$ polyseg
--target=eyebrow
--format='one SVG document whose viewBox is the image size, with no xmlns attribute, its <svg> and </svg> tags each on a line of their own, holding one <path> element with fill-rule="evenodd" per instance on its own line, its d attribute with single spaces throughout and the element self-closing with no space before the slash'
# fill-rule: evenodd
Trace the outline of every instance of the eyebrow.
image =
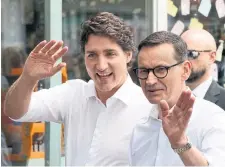
<svg viewBox="0 0 225 167">
<path fill-rule="evenodd" d="M 116 52 L 117 54 L 117 51 L 113 49 L 106 49 L 102 51 L 105 52 Z M 97 53 L 97 51 L 95 50 L 89 50 L 84 53 Z"/>
<path fill-rule="evenodd" d="M 162 64 L 160 65 L 158 65 L 152 68 L 147 68 L 143 66 L 138 66 L 138 68 L 151 69 L 159 67 L 167 67 L 171 65 L 167 65 L 163 64 L 165 65 Z"/>
</svg>

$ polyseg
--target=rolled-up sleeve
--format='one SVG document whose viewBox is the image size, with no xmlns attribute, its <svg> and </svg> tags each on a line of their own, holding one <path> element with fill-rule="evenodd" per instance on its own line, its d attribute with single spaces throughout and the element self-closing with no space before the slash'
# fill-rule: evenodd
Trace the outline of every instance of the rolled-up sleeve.
<svg viewBox="0 0 225 167">
<path fill-rule="evenodd" d="M 66 83 L 49 89 L 43 89 L 37 92 L 34 92 L 32 95 L 28 110 L 28 112 L 23 116 L 19 119 L 15 120 L 16 119 L 11 119 L 18 122 L 30 122 L 45 121 L 49 121 L 61 123 L 63 122 L 66 115 L 69 111 L 70 109 L 71 103 L 74 99 L 74 97 L 76 94 L 76 90 L 79 90 L 79 87 L 76 86 L 80 85 L 74 81 L 70 81 Z"/>
</svg>

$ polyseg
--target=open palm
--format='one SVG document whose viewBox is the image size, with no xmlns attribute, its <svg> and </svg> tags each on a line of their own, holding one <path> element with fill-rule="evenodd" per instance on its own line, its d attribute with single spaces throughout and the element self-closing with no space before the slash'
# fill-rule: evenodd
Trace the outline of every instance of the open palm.
<svg viewBox="0 0 225 167">
<path fill-rule="evenodd" d="M 48 41 L 50 42 L 43 41 L 40 43 L 32 50 L 25 63 L 25 64 L 22 76 L 23 75 L 33 80 L 39 80 L 48 77 L 52 76 L 59 71 L 65 66 L 65 63 L 59 63 L 59 64 L 55 66 L 56 61 L 66 53 L 68 49 L 67 47 L 62 48 L 63 44 L 63 42 L 61 41 L 57 42 L 54 40 Z"/>
<path fill-rule="evenodd" d="M 186 129 L 191 116 L 195 99 L 192 95 L 190 90 L 187 90 L 183 91 L 178 100 L 175 106 L 170 109 L 169 108 L 168 104 L 165 100 L 161 100 L 160 105 L 162 113 L 162 121 L 163 129 L 169 140 L 172 146 L 177 147 L 184 144 L 187 140 L 185 134 Z"/>
</svg>

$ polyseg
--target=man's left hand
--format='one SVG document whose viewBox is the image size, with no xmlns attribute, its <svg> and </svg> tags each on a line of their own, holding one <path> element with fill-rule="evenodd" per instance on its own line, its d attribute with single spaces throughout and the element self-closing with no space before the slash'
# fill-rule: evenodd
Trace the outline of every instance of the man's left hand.
<svg viewBox="0 0 225 167">
<path fill-rule="evenodd" d="M 164 131 L 168 138 L 173 149 L 174 148 L 179 148 L 183 146 L 187 143 L 187 138 L 185 134 L 186 129 L 191 116 L 195 99 L 190 90 L 184 90 L 180 96 L 176 104 L 170 110 L 168 104 L 165 100 L 161 100 L 160 102 L 160 106 L 162 113 L 162 124 Z"/>
</svg>

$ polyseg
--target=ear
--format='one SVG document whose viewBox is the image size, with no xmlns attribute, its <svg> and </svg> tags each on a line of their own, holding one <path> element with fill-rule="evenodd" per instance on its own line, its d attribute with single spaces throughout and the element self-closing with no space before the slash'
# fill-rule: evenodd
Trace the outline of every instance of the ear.
<svg viewBox="0 0 225 167">
<path fill-rule="evenodd" d="M 127 59 L 127 63 L 129 63 L 131 61 L 132 57 L 132 52 L 130 51 L 131 52 L 126 52 Z"/>
<path fill-rule="evenodd" d="M 210 53 L 210 58 L 209 56 L 210 64 L 213 64 L 215 62 L 216 58 L 216 53 L 217 52 L 213 51 L 211 52 Z"/>
<path fill-rule="evenodd" d="M 191 73 L 191 71 L 192 65 L 190 61 L 186 60 L 185 62 L 184 60 L 183 67 L 182 80 L 185 81 L 188 79 Z"/>
</svg>

